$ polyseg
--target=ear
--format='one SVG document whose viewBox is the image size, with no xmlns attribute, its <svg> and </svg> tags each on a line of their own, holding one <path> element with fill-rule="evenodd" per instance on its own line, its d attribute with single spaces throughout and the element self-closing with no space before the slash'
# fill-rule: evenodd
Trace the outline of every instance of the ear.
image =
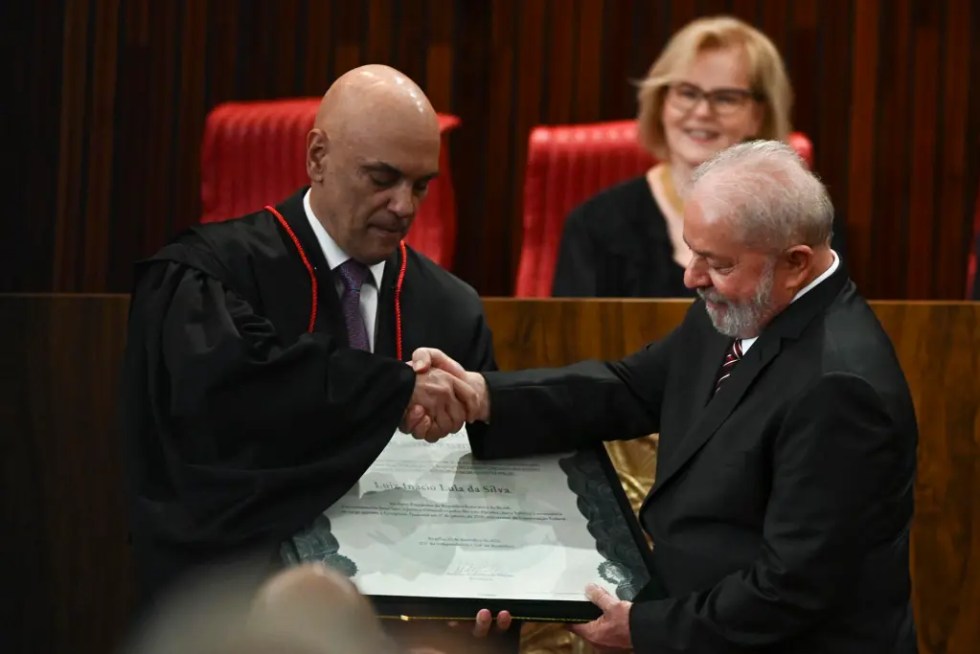
<svg viewBox="0 0 980 654">
<path fill-rule="evenodd" d="M 326 163 L 326 159 L 329 149 L 329 139 L 325 131 L 319 128 L 314 128 L 308 133 L 306 147 L 307 153 L 306 164 L 308 175 L 311 183 L 318 183 L 323 181 L 325 175 Z"/>
<path fill-rule="evenodd" d="M 782 256 L 787 272 L 786 282 L 788 286 L 801 287 L 803 281 L 808 275 L 814 255 L 812 248 L 806 245 L 797 245 L 785 250 Z"/>
</svg>

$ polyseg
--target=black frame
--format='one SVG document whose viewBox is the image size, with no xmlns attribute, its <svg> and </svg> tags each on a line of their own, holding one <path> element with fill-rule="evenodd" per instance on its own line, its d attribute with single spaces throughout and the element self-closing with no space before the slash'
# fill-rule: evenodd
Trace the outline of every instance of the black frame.
<svg viewBox="0 0 980 654">
<path fill-rule="evenodd" d="M 521 600 L 461 598 L 372 595 L 368 596 L 379 616 L 387 619 L 410 620 L 472 620 L 480 609 L 488 609 L 495 614 L 502 610 L 508 610 L 515 619 L 532 621 L 587 622 L 597 618 L 603 613 L 583 596 L 580 601 L 550 600 Z M 652 552 L 643 535 L 639 524 L 604 445 L 600 443 L 586 450 L 594 453 L 617 501 L 622 517 L 626 522 L 650 581 L 641 594 L 646 598 L 663 596 L 662 586 L 653 572 Z"/>
</svg>

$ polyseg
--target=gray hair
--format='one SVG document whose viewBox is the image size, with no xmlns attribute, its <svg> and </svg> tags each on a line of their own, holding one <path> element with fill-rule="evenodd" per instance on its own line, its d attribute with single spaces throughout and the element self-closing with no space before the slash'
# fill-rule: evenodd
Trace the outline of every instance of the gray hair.
<svg viewBox="0 0 980 654">
<path fill-rule="evenodd" d="M 801 244 L 812 246 L 827 245 L 832 235 L 834 210 L 825 187 L 790 146 L 778 141 L 757 140 L 732 146 L 698 167 L 693 174 L 690 195 L 706 213 L 731 219 L 739 230 L 742 242 L 751 247 L 778 250 Z"/>
</svg>

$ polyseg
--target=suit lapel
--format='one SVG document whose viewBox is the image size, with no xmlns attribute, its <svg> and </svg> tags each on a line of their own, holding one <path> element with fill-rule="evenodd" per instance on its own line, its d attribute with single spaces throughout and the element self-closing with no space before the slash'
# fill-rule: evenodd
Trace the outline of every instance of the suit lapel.
<svg viewBox="0 0 980 654">
<path fill-rule="evenodd" d="M 685 393 L 686 399 L 677 408 L 682 412 L 678 420 L 681 424 L 691 425 L 700 419 L 711 396 L 715 378 L 725 356 L 730 339 L 714 330 L 711 326 L 707 324 L 707 328 L 703 330 L 704 346 L 685 368 L 685 378 L 681 383 L 684 388 L 689 388 L 691 392 Z M 676 434 L 671 438 L 661 438 L 658 453 L 661 471 L 680 447 L 683 440 L 683 434 Z"/>
<path fill-rule="evenodd" d="M 708 344 L 705 349 L 705 354 L 699 367 L 694 385 L 694 396 L 692 404 L 695 411 L 703 411 L 705 406 L 712 401 L 717 377 L 731 343 L 731 339 L 719 333 L 712 328 L 707 338 Z"/>
<path fill-rule="evenodd" d="M 657 492 L 664 487 L 711 438 L 736 408 L 755 380 L 781 351 L 785 339 L 796 340 L 815 317 L 827 309 L 839 294 L 853 288 L 842 261 L 839 268 L 828 278 L 782 312 L 766 327 L 759 339 L 735 368 L 730 377 L 715 396 L 711 396 L 716 374 L 723 357 L 713 351 L 718 347 L 713 337 L 708 340 L 709 361 L 714 360 L 714 368 L 704 363 L 694 384 L 696 394 L 695 402 L 700 403 L 705 394 L 711 398 L 699 415 L 695 412 L 693 421 L 674 450 L 665 453 L 663 466 L 657 471 L 657 477 L 641 511 Z M 716 335 L 706 316 L 706 328 Z"/>
<path fill-rule="evenodd" d="M 731 375 L 718 392 L 711 397 L 699 416 L 681 440 L 675 451 L 669 455 L 657 476 L 655 484 L 651 491 L 651 496 L 666 484 L 711 438 L 735 409 L 755 380 L 778 354 L 781 348 L 781 338 L 776 334 L 769 338 L 762 337 L 749 351 L 735 367 Z M 712 394 L 718 367 L 706 374 L 701 374 L 698 383 L 698 390 Z"/>
</svg>

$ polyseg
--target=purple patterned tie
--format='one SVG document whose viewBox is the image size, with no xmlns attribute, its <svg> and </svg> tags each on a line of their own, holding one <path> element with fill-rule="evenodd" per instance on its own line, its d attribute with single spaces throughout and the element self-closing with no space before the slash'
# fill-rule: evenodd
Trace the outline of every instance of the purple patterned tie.
<svg viewBox="0 0 980 654">
<path fill-rule="evenodd" d="M 367 266 L 353 259 L 349 259 L 335 269 L 341 278 L 344 288 L 341 298 L 341 304 L 348 335 L 349 345 L 352 349 L 370 350 L 370 346 L 366 327 L 360 307 L 361 288 L 371 272 Z"/>
</svg>

